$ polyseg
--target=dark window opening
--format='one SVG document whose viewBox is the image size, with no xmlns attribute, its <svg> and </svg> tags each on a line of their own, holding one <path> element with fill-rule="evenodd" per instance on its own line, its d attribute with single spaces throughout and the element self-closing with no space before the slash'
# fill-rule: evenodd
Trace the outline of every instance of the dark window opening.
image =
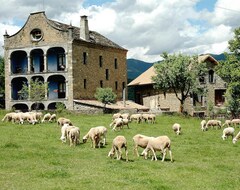
<svg viewBox="0 0 240 190">
<path fill-rule="evenodd" d="M 104 81 L 100 80 L 100 87 L 103 88 L 103 82 Z"/>
<path fill-rule="evenodd" d="M 65 98 L 66 88 L 66 84 L 62 82 L 63 83 L 59 83 L 58 88 L 58 98 Z"/>
<path fill-rule="evenodd" d="M 219 90 L 215 90 L 215 104 L 216 106 L 220 106 L 224 104 L 225 100 L 224 93 L 225 95 L 226 90 L 221 89 Z"/>
<path fill-rule="evenodd" d="M 115 90 L 119 89 L 118 88 L 118 83 L 119 82 L 115 81 Z"/>
<path fill-rule="evenodd" d="M 115 69 L 118 69 L 118 65 L 117 58 L 115 58 L 114 63 Z"/>
<path fill-rule="evenodd" d="M 209 70 L 209 83 L 214 83 L 214 71 L 213 70 Z"/>
<path fill-rule="evenodd" d="M 103 63 L 103 57 L 101 56 L 99 56 L 99 67 L 102 67 Z"/>
<path fill-rule="evenodd" d="M 83 52 L 83 64 L 87 64 L 87 53 L 85 52 Z"/>
<path fill-rule="evenodd" d="M 87 81 L 88 80 L 84 79 L 84 89 L 86 89 Z"/>
<path fill-rule="evenodd" d="M 106 80 L 109 80 L 109 69 L 106 69 L 106 74 L 105 72 L 106 76 Z"/>
</svg>

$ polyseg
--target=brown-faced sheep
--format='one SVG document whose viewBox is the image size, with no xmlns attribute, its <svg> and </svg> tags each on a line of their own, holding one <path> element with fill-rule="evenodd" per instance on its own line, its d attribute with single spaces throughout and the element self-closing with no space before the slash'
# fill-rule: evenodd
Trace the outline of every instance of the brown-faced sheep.
<svg viewBox="0 0 240 190">
<path fill-rule="evenodd" d="M 152 159 L 153 160 L 154 158 L 156 162 L 157 160 L 156 153 L 154 152 L 159 151 L 162 153 L 163 153 L 162 162 L 165 160 L 166 152 L 168 149 L 170 157 L 172 163 L 173 159 L 172 158 L 171 146 L 171 142 L 168 136 L 161 136 L 154 138 L 150 138 L 147 146 L 144 150 L 141 155 L 143 155 L 146 160 L 147 158 L 148 151 L 150 151 L 151 150 L 153 154 Z"/>
<path fill-rule="evenodd" d="M 108 154 L 108 158 L 109 157 L 113 158 L 116 152 L 117 158 L 117 160 L 121 160 L 122 158 L 122 148 L 124 148 L 125 149 L 126 161 L 128 161 L 128 157 L 127 142 L 126 138 L 123 136 L 120 135 L 114 138 L 112 143 L 112 147 Z"/>
</svg>

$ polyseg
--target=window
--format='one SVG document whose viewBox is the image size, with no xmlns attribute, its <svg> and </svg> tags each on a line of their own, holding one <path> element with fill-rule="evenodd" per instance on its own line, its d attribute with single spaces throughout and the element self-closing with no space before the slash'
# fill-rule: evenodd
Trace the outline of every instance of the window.
<svg viewBox="0 0 240 190">
<path fill-rule="evenodd" d="M 100 87 L 103 88 L 103 82 L 104 81 L 100 80 Z"/>
<path fill-rule="evenodd" d="M 83 52 L 83 64 L 87 64 L 87 53 L 85 52 Z"/>
<path fill-rule="evenodd" d="M 115 81 L 115 90 L 119 89 L 118 88 L 118 83 L 119 82 Z"/>
<path fill-rule="evenodd" d="M 224 89 L 218 89 L 216 90 L 215 91 L 215 105 L 218 106 L 222 106 L 223 105 L 225 101 L 225 97 L 224 97 L 226 90 Z"/>
<path fill-rule="evenodd" d="M 66 88 L 66 84 L 64 82 L 60 82 L 58 85 L 58 98 L 65 98 Z"/>
<path fill-rule="evenodd" d="M 99 56 L 99 67 L 102 67 L 103 61 L 103 57 L 101 56 Z"/>
<path fill-rule="evenodd" d="M 65 66 L 66 68 L 65 63 L 65 54 L 58 54 L 58 70 L 65 70 Z"/>
<path fill-rule="evenodd" d="M 39 29 L 33 29 L 30 33 L 32 41 L 40 41 L 41 40 L 43 35 L 41 30 Z"/>
<path fill-rule="evenodd" d="M 84 79 L 84 89 L 86 89 L 87 81 L 88 80 Z"/>
<path fill-rule="evenodd" d="M 118 69 L 118 65 L 117 58 L 115 58 L 114 63 L 115 70 L 116 69 Z"/>
<path fill-rule="evenodd" d="M 209 83 L 214 83 L 214 71 L 213 70 L 209 70 Z"/>
<path fill-rule="evenodd" d="M 206 82 L 205 81 L 205 77 L 204 76 L 200 76 L 199 79 L 199 83 L 201 84 L 205 84 Z"/>
<path fill-rule="evenodd" d="M 105 73 L 106 75 L 106 80 L 109 80 L 109 69 L 106 69 Z"/>
</svg>

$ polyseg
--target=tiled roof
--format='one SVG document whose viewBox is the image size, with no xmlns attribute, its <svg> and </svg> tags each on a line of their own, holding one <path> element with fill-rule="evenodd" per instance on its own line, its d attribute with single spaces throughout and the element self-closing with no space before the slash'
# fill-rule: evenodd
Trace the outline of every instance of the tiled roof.
<svg viewBox="0 0 240 190">
<path fill-rule="evenodd" d="M 153 84 L 154 82 L 152 80 L 152 76 L 156 76 L 155 69 L 153 65 L 152 67 L 151 67 L 136 78 L 127 85 L 130 86 L 138 86 L 142 85 Z M 218 64 L 218 61 L 213 58 L 212 56 L 207 54 L 208 55 L 200 55 L 198 58 L 199 63 L 204 62 L 207 60 L 208 60 L 213 63 L 216 64 Z"/>
<path fill-rule="evenodd" d="M 127 51 L 126 49 L 120 46 L 109 39 L 105 37 L 97 32 L 93 31 L 89 31 L 90 40 L 89 43 L 98 44 L 104 46 L 106 46 L 114 48 L 121 49 Z M 71 27 L 72 29 L 73 27 L 73 38 L 77 40 L 81 40 L 85 41 L 82 39 L 80 39 L 80 27 L 74 27 L 76 26 L 69 25 L 56 21 L 48 19 L 48 22 L 55 28 L 59 30 L 66 31 Z"/>
</svg>

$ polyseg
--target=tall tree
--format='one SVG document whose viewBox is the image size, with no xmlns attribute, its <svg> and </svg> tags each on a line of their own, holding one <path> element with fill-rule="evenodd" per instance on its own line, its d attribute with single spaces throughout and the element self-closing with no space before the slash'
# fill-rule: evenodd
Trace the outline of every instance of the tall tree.
<svg viewBox="0 0 240 190">
<path fill-rule="evenodd" d="M 40 102 L 45 99 L 45 95 L 48 85 L 48 83 L 45 83 L 37 79 L 35 80 L 31 80 L 29 84 L 25 83 L 23 84 L 22 88 L 19 93 L 22 96 L 21 99 L 28 99 L 28 98 L 32 101 L 34 101 L 36 106 L 35 109 L 38 110 Z"/>
<path fill-rule="evenodd" d="M 240 60 L 240 28 L 238 28 L 234 30 L 234 38 L 230 40 L 229 41 L 229 48 L 232 53 L 229 54 L 225 53 L 226 60 L 225 61 L 221 61 L 217 67 L 217 74 L 228 84 L 227 87 L 226 93 L 225 95 L 227 104 L 226 104 L 233 118 L 235 118 L 239 116 L 240 112 Z"/>
<path fill-rule="evenodd" d="M 198 56 L 189 56 L 181 54 L 176 54 L 170 55 L 166 53 L 163 53 L 162 56 L 165 59 L 160 63 L 154 65 L 157 75 L 152 78 L 155 83 L 154 88 L 160 89 L 164 92 L 173 91 L 180 102 L 180 112 L 183 112 L 184 103 L 188 96 L 190 92 L 202 92 L 201 86 L 199 86 L 198 78 L 205 74 L 206 63 L 198 64 Z"/>
</svg>

